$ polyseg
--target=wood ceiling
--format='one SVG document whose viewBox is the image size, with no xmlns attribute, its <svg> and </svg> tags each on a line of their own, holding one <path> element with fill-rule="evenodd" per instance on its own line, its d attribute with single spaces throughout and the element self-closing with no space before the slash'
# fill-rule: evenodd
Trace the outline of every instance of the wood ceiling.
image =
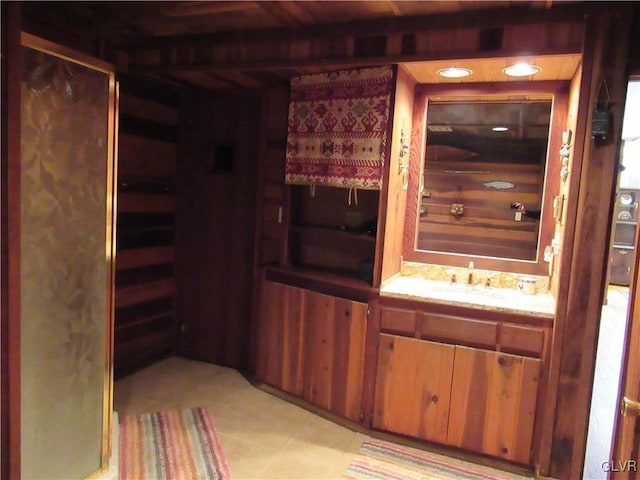
<svg viewBox="0 0 640 480">
<path fill-rule="evenodd" d="M 581 41 L 581 33 L 560 22 L 575 20 L 583 2 L 563 1 L 390 1 L 170 1 L 114 2 L 107 1 L 23 2 L 23 14 L 26 29 L 33 28 L 31 33 L 50 32 L 57 35 L 85 39 L 87 50 L 99 42 L 107 58 L 123 69 L 177 85 L 187 84 L 211 89 L 285 84 L 294 75 L 359 65 L 416 61 L 442 61 L 431 52 L 421 52 L 421 45 L 434 42 L 426 37 L 405 38 L 408 33 L 425 30 L 465 28 L 474 31 L 506 22 L 521 23 L 532 17 L 557 23 L 557 32 L 567 31 L 572 48 L 555 48 L 561 34 L 554 32 L 546 36 L 550 39 L 542 48 L 548 54 L 576 54 L 577 37 Z M 562 68 L 562 77 L 575 66 L 575 57 Z M 421 72 L 417 62 L 414 75 L 431 75 Z M 481 76 L 472 81 L 484 81 Z"/>
</svg>

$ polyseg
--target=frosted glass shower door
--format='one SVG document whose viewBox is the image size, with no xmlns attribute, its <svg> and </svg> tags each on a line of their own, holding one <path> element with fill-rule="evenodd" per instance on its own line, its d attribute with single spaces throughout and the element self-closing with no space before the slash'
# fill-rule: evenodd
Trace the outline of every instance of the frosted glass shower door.
<svg viewBox="0 0 640 480">
<path fill-rule="evenodd" d="M 112 388 L 111 360 L 113 243 L 115 78 L 108 65 L 82 58 L 40 39 L 23 34 L 21 101 L 21 460 L 22 479 L 83 479 L 100 471 L 108 460 Z"/>
</svg>

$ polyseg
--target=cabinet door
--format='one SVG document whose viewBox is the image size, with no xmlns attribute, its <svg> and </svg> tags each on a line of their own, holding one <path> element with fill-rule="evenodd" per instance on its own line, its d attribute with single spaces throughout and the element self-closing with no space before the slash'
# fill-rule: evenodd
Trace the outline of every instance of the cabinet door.
<svg viewBox="0 0 640 480">
<path fill-rule="evenodd" d="M 314 404 L 355 421 L 359 420 L 363 384 L 364 350 L 367 316 L 367 304 L 334 297 L 309 291 L 305 291 L 305 351 L 304 398 Z"/>
<path fill-rule="evenodd" d="M 305 290 L 273 282 L 264 281 L 262 290 L 260 320 L 258 337 L 256 375 L 259 380 L 301 397 L 303 393 L 303 346 L 304 324 L 303 318 Z"/>
<path fill-rule="evenodd" d="M 541 360 L 457 346 L 455 352 L 447 442 L 452 445 L 529 465 L 533 433 L 536 401 Z"/>
<path fill-rule="evenodd" d="M 385 334 L 380 334 L 378 365 L 374 409 L 374 427 L 380 429 L 441 443 L 446 441 L 455 346 L 448 345 Z"/>
</svg>

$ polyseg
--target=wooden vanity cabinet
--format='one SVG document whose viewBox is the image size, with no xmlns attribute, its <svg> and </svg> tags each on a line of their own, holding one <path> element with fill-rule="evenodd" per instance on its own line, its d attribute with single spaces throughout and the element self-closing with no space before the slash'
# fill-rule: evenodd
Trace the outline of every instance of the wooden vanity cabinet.
<svg viewBox="0 0 640 480">
<path fill-rule="evenodd" d="M 454 346 L 402 337 L 395 335 L 381 334 L 379 339 L 378 366 L 376 382 L 373 424 L 375 428 L 440 443 L 446 443 L 449 416 L 451 387 L 455 350 Z"/>
<path fill-rule="evenodd" d="M 489 351 L 466 347 L 456 346 L 455 352 L 447 438 L 447 443 L 457 447 L 502 458 L 524 464 L 529 464 L 531 459 L 535 412 L 540 372 L 540 359 Z"/>
<path fill-rule="evenodd" d="M 380 326 L 373 420 L 374 428 L 445 444 L 523 464 L 531 464 L 535 429 L 535 418 L 546 332 L 542 326 L 511 324 L 498 317 L 494 320 L 481 320 L 460 315 L 451 315 L 422 309 L 383 305 L 380 309 Z"/>
<path fill-rule="evenodd" d="M 346 299 L 293 286 L 265 280 L 262 285 L 261 308 L 258 337 L 256 379 L 304 399 L 317 406 L 355 421 L 360 421 L 363 383 L 365 339 L 368 307 L 366 303 Z"/>
<path fill-rule="evenodd" d="M 303 318 L 305 289 L 303 289 L 274 282 L 264 281 L 262 285 L 261 296 L 260 317 L 258 331 L 256 373 L 257 379 L 291 394 L 302 397 L 304 389 L 303 377 L 304 325 Z"/>
</svg>

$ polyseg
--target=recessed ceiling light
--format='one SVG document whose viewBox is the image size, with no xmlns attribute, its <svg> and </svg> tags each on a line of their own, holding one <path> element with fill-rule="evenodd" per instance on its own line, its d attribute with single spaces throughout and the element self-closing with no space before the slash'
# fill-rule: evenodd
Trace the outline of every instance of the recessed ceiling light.
<svg viewBox="0 0 640 480">
<path fill-rule="evenodd" d="M 517 77 L 535 75 L 542 69 L 538 66 L 523 62 L 511 65 L 503 69 L 503 73 L 509 76 L 515 76 Z"/>
<path fill-rule="evenodd" d="M 472 74 L 471 70 L 465 68 L 453 67 L 441 69 L 437 71 L 437 75 L 447 78 L 461 78 L 466 77 Z"/>
<path fill-rule="evenodd" d="M 508 131 L 509 129 L 508 127 L 504 126 L 496 126 L 492 128 L 492 131 L 497 132 L 501 132 Z"/>
</svg>

